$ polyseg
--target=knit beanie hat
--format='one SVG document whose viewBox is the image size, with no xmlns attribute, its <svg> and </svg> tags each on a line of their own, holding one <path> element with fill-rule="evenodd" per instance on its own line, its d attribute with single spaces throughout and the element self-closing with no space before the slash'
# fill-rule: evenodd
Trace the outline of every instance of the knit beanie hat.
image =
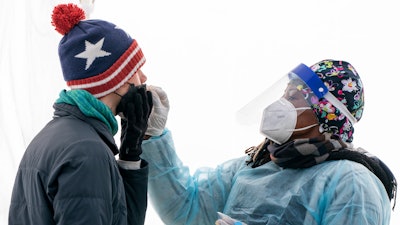
<svg viewBox="0 0 400 225">
<path fill-rule="evenodd" d="M 320 78 L 328 89 L 348 110 L 358 122 L 361 119 L 364 107 L 364 91 L 362 82 L 358 74 L 352 65 L 345 61 L 329 60 L 323 60 L 310 67 Z M 344 142 L 352 142 L 354 130 L 353 125 L 347 117 L 338 109 L 327 100 L 324 98 L 319 99 L 314 94 L 306 94 L 306 99 L 310 104 L 320 123 L 320 132 L 327 132 L 340 137 Z M 305 92 L 311 92 L 311 90 L 302 90 Z"/>
<path fill-rule="evenodd" d="M 87 91 L 97 98 L 99 98 L 113 92 L 119 88 L 131 78 L 141 67 L 145 62 L 145 58 L 136 40 L 132 39 L 127 33 L 117 26 L 109 22 L 95 19 L 91 20 L 85 20 L 85 12 L 75 4 L 70 3 L 57 5 L 53 10 L 52 19 L 52 24 L 59 33 L 64 35 L 59 44 L 58 51 L 64 78 L 68 86 L 72 89 L 82 89 Z"/>
</svg>

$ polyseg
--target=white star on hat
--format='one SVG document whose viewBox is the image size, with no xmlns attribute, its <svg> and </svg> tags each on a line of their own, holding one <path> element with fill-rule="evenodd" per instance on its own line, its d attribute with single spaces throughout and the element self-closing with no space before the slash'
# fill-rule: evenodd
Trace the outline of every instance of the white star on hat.
<svg viewBox="0 0 400 225">
<path fill-rule="evenodd" d="M 101 49 L 103 45 L 104 41 L 104 38 L 103 38 L 97 42 L 98 43 L 93 44 L 86 40 L 85 41 L 85 50 L 82 52 L 74 56 L 77 58 L 81 58 L 86 59 L 86 65 L 85 70 L 87 70 L 92 64 L 96 58 L 101 57 L 108 56 L 112 54 L 109 52 L 107 52 Z"/>
</svg>

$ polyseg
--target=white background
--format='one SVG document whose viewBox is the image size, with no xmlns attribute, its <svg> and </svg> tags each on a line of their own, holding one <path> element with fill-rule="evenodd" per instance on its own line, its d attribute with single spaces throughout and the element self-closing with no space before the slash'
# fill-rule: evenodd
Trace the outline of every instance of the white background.
<svg viewBox="0 0 400 225">
<path fill-rule="evenodd" d="M 214 166 L 230 158 L 242 156 L 247 147 L 258 144 L 262 139 L 257 127 L 239 127 L 235 121 L 235 112 L 300 62 L 310 65 L 323 59 L 341 59 L 350 62 L 360 74 L 365 87 L 366 106 L 362 120 L 355 127 L 355 145 L 364 148 L 384 161 L 400 180 L 400 165 L 398 158 L 398 131 L 400 124 L 398 117 L 399 58 L 400 46 L 399 27 L 400 23 L 399 2 L 394 0 L 373 1 L 369 0 L 283 0 L 277 1 L 255 0 L 248 1 L 230 0 L 204 0 L 200 1 L 180 0 L 157 0 L 139 1 L 117 0 L 113 1 L 97 0 L 92 18 L 101 18 L 117 24 L 138 41 L 147 59 L 143 69 L 149 78 L 147 83 L 160 86 L 168 93 L 171 109 L 167 126 L 173 133 L 178 153 L 184 162 L 192 171 L 201 166 Z M 63 1 L 47 0 L 22 1 L 0 0 L 0 151 L 0 224 L 7 224 L 9 201 L 16 171 L 21 157 L 27 145 L 36 133 L 51 119 L 52 105 L 61 89 L 66 88 L 62 78 L 56 47 L 61 37 L 50 24 L 50 16 L 54 5 Z M 150 205 L 146 224 L 162 224 Z M 400 223 L 400 215 L 398 205 L 392 215 L 392 225 Z"/>
</svg>

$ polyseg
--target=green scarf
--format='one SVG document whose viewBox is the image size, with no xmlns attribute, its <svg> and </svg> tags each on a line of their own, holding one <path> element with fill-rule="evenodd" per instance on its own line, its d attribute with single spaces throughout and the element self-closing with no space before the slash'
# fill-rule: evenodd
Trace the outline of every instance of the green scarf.
<svg viewBox="0 0 400 225">
<path fill-rule="evenodd" d="M 106 124 L 109 129 L 114 136 L 118 130 L 118 123 L 115 117 L 110 108 L 103 103 L 88 92 L 84 90 L 69 90 L 71 91 L 62 90 L 59 95 L 59 97 L 56 101 L 56 103 L 64 103 L 72 105 L 77 106 L 84 115 L 88 117 L 92 117 L 98 119 Z"/>
</svg>

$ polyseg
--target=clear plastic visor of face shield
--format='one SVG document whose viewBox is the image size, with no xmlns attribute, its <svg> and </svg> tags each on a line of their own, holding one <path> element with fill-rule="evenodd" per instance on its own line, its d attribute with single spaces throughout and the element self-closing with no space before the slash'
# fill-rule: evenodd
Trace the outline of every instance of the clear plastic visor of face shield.
<svg viewBox="0 0 400 225">
<path fill-rule="evenodd" d="M 354 117 L 342 103 L 328 91 L 328 89 L 321 80 L 316 73 L 313 72 L 309 67 L 304 64 L 300 64 L 267 89 L 244 106 L 237 112 L 236 117 L 237 121 L 242 125 L 252 126 L 261 122 L 264 109 L 271 104 L 283 97 L 289 100 L 291 89 L 295 94 L 296 90 L 300 92 L 308 87 L 313 92 L 307 94 L 313 94 L 319 99 L 324 98 L 327 100 L 338 109 L 349 119 L 352 124 L 355 124 L 357 120 Z M 311 107 L 305 99 L 305 95 L 303 95 L 303 105 L 298 105 L 294 104 L 295 108 Z M 305 110 L 298 110 L 298 114 L 304 111 Z"/>
</svg>

